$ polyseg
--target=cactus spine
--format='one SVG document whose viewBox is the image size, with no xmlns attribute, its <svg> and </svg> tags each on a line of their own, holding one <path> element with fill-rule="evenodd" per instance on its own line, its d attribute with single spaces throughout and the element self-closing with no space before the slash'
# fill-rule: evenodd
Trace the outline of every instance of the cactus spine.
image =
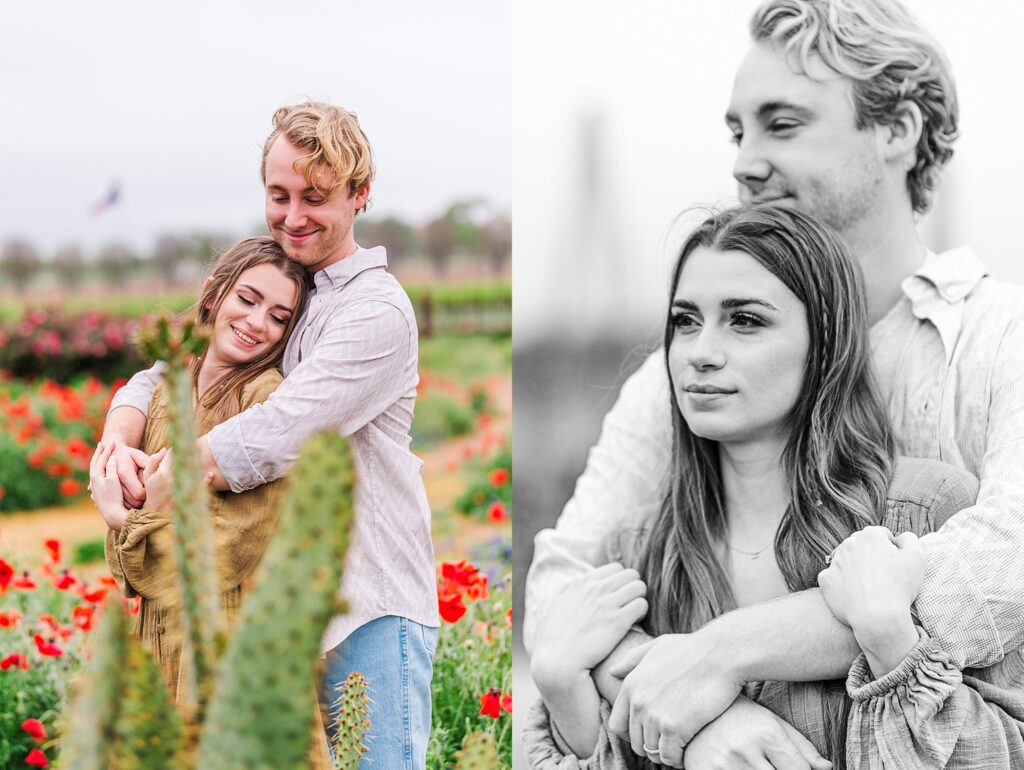
<svg viewBox="0 0 1024 770">
<path fill-rule="evenodd" d="M 198 455 L 195 450 L 196 437 L 194 424 L 193 391 L 187 367 L 189 358 L 200 355 L 209 340 L 197 331 L 191 321 L 183 325 L 180 336 L 173 334 L 170 321 L 166 318 L 156 320 L 154 333 L 142 335 L 142 347 L 148 358 L 166 362 L 165 382 L 169 391 L 168 407 L 169 425 L 168 434 L 173 454 L 173 480 L 172 511 L 180 578 L 179 582 L 186 642 L 183 651 L 186 660 L 181 673 L 186 702 L 195 710 L 199 721 L 209 697 L 209 690 L 224 625 L 220 613 L 213 526 L 208 514 L 209 493 L 203 481 Z"/>
<path fill-rule="evenodd" d="M 209 672 L 199 692 L 212 692 L 207 709 L 192 711 L 184 731 L 154 662 L 128 631 L 122 610 L 109 606 L 95 644 L 92 671 L 70 710 L 61 763 L 62 770 L 206 770 L 277 770 L 303 767 L 311 751 L 319 645 L 325 626 L 338 605 L 335 599 L 353 516 L 354 473 L 346 441 L 336 434 L 315 435 L 306 445 L 293 472 L 276 530 L 259 568 L 256 586 L 244 599 L 241 615 L 224 654 L 218 656 L 219 613 L 212 553 L 213 533 L 203 535 L 199 520 L 207 521 L 205 490 L 200 483 L 187 428 L 173 432 L 175 523 L 182 540 L 179 549 L 183 604 L 193 626 L 190 639 L 199 641 L 195 673 Z M 165 320 L 148 337 L 145 352 L 162 357 L 179 376 L 167 375 L 178 391 L 188 386 L 183 364 L 186 352 L 195 354 L 199 343 L 189 327 L 175 340 Z M 190 426 L 191 402 L 175 393 L 178 419 Z M 179 476 L 177 464 L 194 469 Z"/>
<path fill-rule="evenodd" d="M 466 735 L 460 751 L 456 752 L 456 770 L 492 770 L 501 766 L 498 749 L 493 737 L 486 733 L 480 732 L 476 732 Z"/>
<path fill-rule="evenodd" d="M 360 672 L 352 672 L 343 684 L 339 700 L 340 709 L 336 721 L 338 732 L 335 741 L 335 770 L 357 770 L 363 755 L 369 749 L 364 743 L 365 734 L 370 725 L 368 714 L 367 681 Z"/>
</svg>

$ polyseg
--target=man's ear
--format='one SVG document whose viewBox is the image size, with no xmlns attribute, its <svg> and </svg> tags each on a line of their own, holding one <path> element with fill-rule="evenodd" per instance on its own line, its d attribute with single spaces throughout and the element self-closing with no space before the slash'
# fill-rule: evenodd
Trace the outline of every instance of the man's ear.
<svg viewBox="0 0 1024 770">
<path fill-rule="evenodd" d="M 903 162 L 904 166 L 907 171 L 913 168 L 917 161 L 917 154 L 916 149 L 923 131 L 923 118 L 920 108 L 914 101 L 905 100 L 898 103 L 894 112 L 894 120 L 886 126 L 884 156 L 890 162 Z"/>
<path fill-rule="evenodd" d="M 357 211 L 361 210 L 365 207 L 370 196 L 370 184 L 368 183 L 356 191 L 353 197 L 354 199 L 354 206 Z"/>
</svg>

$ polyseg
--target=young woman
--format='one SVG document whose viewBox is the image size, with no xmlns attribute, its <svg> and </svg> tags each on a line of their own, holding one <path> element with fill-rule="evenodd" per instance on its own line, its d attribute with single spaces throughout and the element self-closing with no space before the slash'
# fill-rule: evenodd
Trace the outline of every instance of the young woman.
<svg viewBox="0 0 1024 770">
<path fill-rule="evenodd" d="M 255 237 L 240 241 L 219 257 L 194 309 L 197 326 L 210 332 L 208 349 L 192 363 L 190 371 L 195 395 L 197 435 L 203 435 L 218 423 L 266 399 L 283 379 L 278 367 L 289 336 L 304 305 L 309 287 L 307 270 L 289 258 L 271 237 Z M 173 696 L 180 702 L 189 696 L 179 687 L 183 637 L 181 612 L 176 599 L 176 571 L 169 499 L 171 471 L 168 453 L 168 392 L 162 383 L 153 394 L 142 449 L 153 457 L 143 474 L 146 491 L 145 509 L 126 510 L 109 446 L 99 446 L 92 462 L 90 486 L 93 498 L 108 525 L 105 554 L 112 573 L 126 597 L 141 596 L 136 630 L 159 664 Z M 283 479 L 240 493 L 212 494 L 210 512 L 213 524 L 221 593 L 220 604 L 229 626 L 237 616 L 245 584 L 260 560 L 277 521 L 284 485 Z M 315 750 L 321 760 L 327 755 Z"/>
<path fill-rule="evenodd" d="M 943 731 L 948 708 L 1012 752 L 1022 742 L 1011 717 L 950 675 L 950 663 L 919 639 L 909 611 L 924 575 L 924 562 L 909 535 L 900 540 L 914 569 L 885 565 L 877 544 L 854 547 L 847 537 L 879 523 L 896 532 L 924 534 L 973 501 L 978 486 L 970 474 L 933 461 L 895 459 L 887 418 L 871 381 L 865 307 L 859 274 L 837 239 L 804 214 L 786 209 L 742 208 L 711 216 L 686 241 L 674 271 L 664 345 L 673 407 L 673 464 L 662 512 L 647 529 L 619 532 L 606 546 L 608 563 L 576 581 L 550 605 L 538 626 L 532 669 L 544 702 L 530 714 L 525 735 L 531 768 L 681 767 L 685 748 L 686 767 L 829 767 L 823 756 L 840 766 L 922 766 L 955 759 L 958 729 Z M 607 711 L 589 675 L 637 622 L 650 635 L 690 632 L 730 609 L 816 586 L 834 552 L 844 574 L 832 573 L 826 598 L 840 619 L 871 617 L 852 585 L 870 562 L 881 580 L 893 576 L 888 606 L 902 606 L 905 617 L 890 628 L 869 628 L 886 654 L 853 667 L 848 698 L 843 682 L 759 683 L 685 747 L 667 745 L 654 731 L 630 720 L 630 746 L 606 732 Z M 721 739 L 744 732 L 756 721 L 776 727 L 770 738 L 733 753 Z M 1006 672 L 994 672 L 1003 707 L 1013 713 L 1021 690 Z M 893 765 L 892 745 L 905 763 Z"/>
</svg>

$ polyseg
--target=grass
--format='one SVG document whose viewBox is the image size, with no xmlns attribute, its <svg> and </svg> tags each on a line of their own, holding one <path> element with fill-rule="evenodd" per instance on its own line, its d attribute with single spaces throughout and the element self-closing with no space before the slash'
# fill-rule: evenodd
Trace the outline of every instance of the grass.
<svg viewBox="0 0 1024 770">
<path fill-rule="evenodd" d="M 446 335 L 422 339 L 419 343 L 419 366 L 421 370 L 428 370 L 444 377 L 467 383 L 493 375 L 510 373 L 512 361 L 511 335 Z"/>
</svg>

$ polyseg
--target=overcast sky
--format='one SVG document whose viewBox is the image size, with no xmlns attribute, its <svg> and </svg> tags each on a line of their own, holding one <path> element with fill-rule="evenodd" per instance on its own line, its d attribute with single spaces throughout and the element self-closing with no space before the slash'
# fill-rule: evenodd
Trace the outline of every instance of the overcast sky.
<svg viewBox="0 0 1024 770">
<path fill-rule="evenodd" d="M 247 235 L 262 221 L 262 193 L 257 168 L 274 108 L 310 95 L 356 110 L 374 149 L 378 167 L 372 215 L 398 214 L 415 222 L 428 220 L 454 200 L 480 196 L 511 211 L 511 78 L 513 67 L 510 0 L 471 0 L 360 2 L 316 0 L 293 6 L 261 0 L 182 1 L 162 5 L 115 0 L 15 3 L 5 10 L 0 62 L 0 241 L 16 235 L 34 242 L 45 253 L 73 241 L 91 250 L 116 239 L 144 248 L 161 232 L 185 233 L 200 229 Z M 97 217 L 88 210 L 112 179 L 121 180 L 122 202 Z"/>
</svg>

